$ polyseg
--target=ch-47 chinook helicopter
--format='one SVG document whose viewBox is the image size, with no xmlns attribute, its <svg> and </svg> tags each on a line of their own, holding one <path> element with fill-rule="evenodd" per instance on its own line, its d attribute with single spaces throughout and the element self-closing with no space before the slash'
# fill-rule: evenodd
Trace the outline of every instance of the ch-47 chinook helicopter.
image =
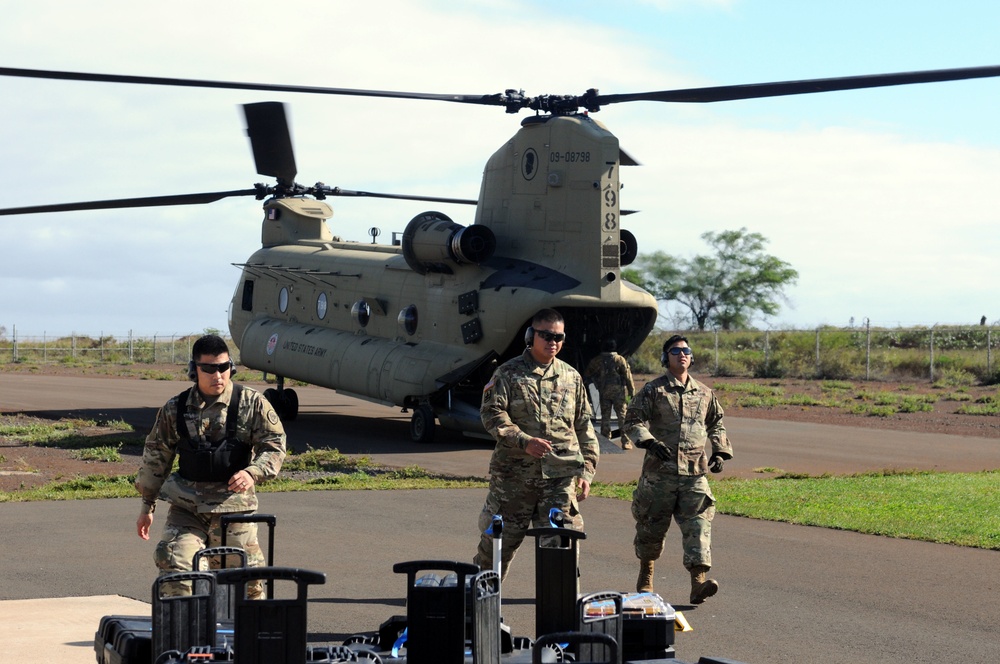
<svg viewBox="0 0 1000 664">
<path fill-rule="evenodd" d="M 590 89 L 582 95 L 529 97 L 515 90 L 489 95 L 451 95 L 311 87 L 0 68 L 1 76 L 411 99 L 500 106 L 511 114 L 526 109 L 536 112 L 486 163 L 478 201 L 345 190 L 325 185 L 303 186 L 295 182 L 297 171 L 283 106 L 273 101 L 246 105 L 244 110 L 258 174 L 276 178 L 276 183 L 243 190 L 0 209 L 0 215 L 97 209 L 209 203 L 230 196 L 255 196 L 263 205 L 262 247 L 246 260 L 230 306 L 229 325 L 243 365 L 278 376 L 277 386 L 265 393 L 286 420 L 297 416 L 298 396 L 283 381 L 294 379 L 411 410 L 411 436 L 422 443 L 433 439 L 436 419 L 446 428 L 473 434 L 484 432 L 478 414 L 482 389 L 496 365 L 522 352 L 531 316 L 542 307 L 558 309 L 566 320 L 567 342 L 560 357 L 579 369 L 610 338 L 626 356 L 636 350 L 654 326 L 658 305 L 651 295 L 621 278 L 621 269 L 637 257 L 636 237 L 621 227 L 620 168 L 637 163 L 620 149 L 616 136 L 589 115 L 609 104 L 638 101 L 701 103 L 1000 76 L 1000 66 L 992 66 L 609 95 Z M 326 225 L 333 212 L 325 200 L 333 195 L 476 204 L 475 224 L 463 227 L 437 211 L 417 213 L 392 245 L 344 242 Z"/>
</svg>

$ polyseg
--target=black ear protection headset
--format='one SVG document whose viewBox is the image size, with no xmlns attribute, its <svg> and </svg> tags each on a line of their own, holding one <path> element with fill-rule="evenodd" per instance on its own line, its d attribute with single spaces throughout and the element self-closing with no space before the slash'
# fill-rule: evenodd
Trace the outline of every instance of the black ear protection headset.
<svg viewBox="0 0 1000 664">
<path fill-rule="evenodd" d="M 191 359 L 188 366 L 188 375 L 189 379 L 193 381 L 197 381 L 197 365 L 195 361 Z M 229 362 L 228 360 L 229 365 L 230 377 L 234 376 L 236 372 L 236 366 L 230 357 Z"/>
<path fill-rule="evenodd" d="M 532 346 L 535 332 L 534 327 L 530 326 L 526 329 L 524 339 L 526 346 Z"/>
</svg>

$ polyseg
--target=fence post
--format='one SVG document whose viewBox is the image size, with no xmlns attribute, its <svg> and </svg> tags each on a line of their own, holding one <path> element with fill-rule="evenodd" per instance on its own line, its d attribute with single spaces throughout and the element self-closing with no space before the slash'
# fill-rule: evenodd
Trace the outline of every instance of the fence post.
<svg viewBox="0 0 1000 664">
<path fill-rule="evenodd" d="M 71 357 L 75 359 L 76 357 L 76 336 L 74 331 L 71 335 Z"/>
<path fill-rule="evenodd" d="M 930 342 L 929 365 L 930 363 L 929 372 L 929 377 L 932 384 L 934 380 L 934 328 L 932 327 L 930 331 Z"/>
<path fill-rule="evenodd" d="M 991 361 L 991 351 L 992 347 L 991 336 L 991 329 L 987 329 L 987 376 L 991 376 L 992 372 Z"/>
<path fill-rule="evenodd" d="M 865 354 L 866 362 L 865 360 L 866 370 L 865 379 L 866 381 L 870 380 L 870 356 L 871 338 L 870 319 L 866 317 L 865 321 L 866 327 L 866 349 Z"/>
<path fill-rule="evenodd" d="M 47 333 L 43 330 L 43 363 L 47 363 Z"/>
<path fill-rule="evenodd" d="M 764 365 L 764 369 L 765 373 L 769 371 L 770 358 L 769 337 L 769 330 L 765 330 L 764 343 L 765 361 Z"/>
<path fill-rule="evenodd" d="M 12 325 L 12 361 L 17 364 L 18 358 L 18 346 L 16 329 L 16 325 Z"/>
<path fill-rule="evenodd" d="M 714 337 L 714 344 L 715 366 L 714 372 L 717 376 L 719 368 L 719 347 L 718 328 L 713 329 Z"/>
<path fill-rule="evenodd" d="M 821 363 L 820 348 L 820 329 L 821 328 L 817 327 L 815 337 L 816 365 L 816 375 L 819 379 L 822 375 Z"/>
</svg>

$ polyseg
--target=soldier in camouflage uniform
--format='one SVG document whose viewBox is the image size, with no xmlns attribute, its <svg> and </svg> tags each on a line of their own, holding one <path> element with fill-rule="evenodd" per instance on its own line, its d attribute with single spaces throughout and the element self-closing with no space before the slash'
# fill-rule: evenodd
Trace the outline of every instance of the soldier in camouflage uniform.
<svg viewBox="0 0 1000 664">
<path fill-rule="evenodd" d="M 598 391 L 600 399 L 601 423 L 601 434 L 610 439 L 611 435 L 611 413 L 614 408 L 620 429 L 625 421 L 627 400 L 633 396 L 635 391 L 632 375 L 627 360 L 616 352 L 616 341 L 611 339 L 602 343 L 602 353 L 592 359 L 585 370 L 585 382 L 594 384 Z M 622 448 L 627 450 L 633 447 L 627 437 L 620 435 Z"/>
<path fill-rule="evenodd" d="M 625 422 L 625 433 L 638 447 L 646 449 L 641 475 L 633 495 L 632 512 L 636 522 L 635 553 L 641 562 L 636 591 L 653 592 L 654 562 L 661 554 L 671 518 L 675 519 L 682 534 L 683 564 L 690 571 L 692 583 L 690 602 L 699 604 L 718 591 L 718 582 L 706 577 L 711 565 L 711 523 L 715 513 L 715 501 L 706 477 L 706 471 L 721 472 L 724 461 L 734 456 L 723 423 L 723 411 L 712 390 L 688 375 L 693 356 L 685 338 L 675 334 L 664 343 L 661 361 L 668 369 L 666 374 L 646 384 L 631 402 Z M 705 452 L 708 442 L 712 452 Z"/>
<path fill-rule="evenodd" d="M 170 503 L 161 539 L 153 556 L 161 574 L 192 570 L 193 556 L 198 550 L 221 545 L 220 519 L 225 514 L 255 512 L 258 506 L 254 485 L 277 476 L 285 455 L 285 434 L 282 424 L 269 402 L 258 391 L 231 383 L 232 365 L 225 341 L 216 335 L 207 335 L 195 341 L 188 373 L 197 385 L 168 401 L 159 411 L 153 428 L 146 440 L 141 464 L 135 485 L 142 498 L 142 508 L 136 522 L 139 537 L 148 541 L 157 497 Z M 248 566 L 264 566 L 265 561 L 257 540 L 256 523 L 230 525 L 226 544 L 246 549 Z M 234 391 L 239 391 L 234 440 L 227 441 L 227 422 Z M 164 596 L 190 594 L 190 583 L 167 583 L 162 586 Z M 248 597 L 263 598 L 263 583 L 257 581 L 248 584 Z M 178 409 L 184 411 L 185 436 L 178 433 Z M 179 461 L 178 471 L 170 473 L 176 456 Z M 220 561 L 214 560 L 209 563 L 216 568 Z"/>
<path fill-rule="evenodd" d="M 483 533 L 474 562 L 482 569 L 493 569 L 493 535 L 486 534 L 494 515 L 502 516 L 504 522 L 501 553 L 501 577 L 505 577 L 510 564 L 530 525 L 547 527 L 550 510 L 555 507 L 567 517 L 569 527 L 582 530 L 584 523 L 577 504 L 588 496 L 599 458 L 599 445 L 592 426 L 590 404 L 581 375 L 566 363 L 556 358 L 565 338 L 563 318 L 556 310 L 544 309 L 536 314 L 526 336 L 528 347 L 522 355 L 501 365 L 485 387 L 481 408 L 481 418 L 486 429 L 497 442 L 490 463 L 489 493 L 479 519 L 479 529 Z"/>
</svg>

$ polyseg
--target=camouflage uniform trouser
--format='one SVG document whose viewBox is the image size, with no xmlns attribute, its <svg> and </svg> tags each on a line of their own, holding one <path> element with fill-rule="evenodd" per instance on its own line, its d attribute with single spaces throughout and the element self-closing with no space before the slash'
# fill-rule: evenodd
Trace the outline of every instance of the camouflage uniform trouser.
<svg viewBox="0 0 1000 664">
<path fill-rule="evenodd" d="M 576 499 L 576 477 L 544 479 L 540 477 L 502 476 L 495 474 L 491 476 L 489 492 L 478 522 L 482 535 L 474 561 L 483 571 L 493 569 L 493 537 L 484 533 L 490 528 L 494 515 L 503 516 L 503 526 L 501 550 L 501 579 L 505 578 L 510 565 L 530 526 L 537 527 L 550 527 L 549 513 L 552 508 L 558 509 L 569 517 L 568 527 L 582 531 L 584 524 Z"/>
<path fill-rule="evenodd" d="M 203 549 L 221 546 L 222 534 L 220 520 L 224 513 L 194 513 L 172 504 L 167 515 L 161 540 L 155 549 L 154 558 L 161 576 L 170 573 L 192 571 L 194 554 Z M 253 523 L 237 523 L 229 526 L 226 545 L 243 548 L 246 552 L 248 567 L 263 567 L 266 563 L 257 539 L 257 525 Z M 162 583 L 161 592 L 162 596 L 175 596 L 191 594 L 190 582 Z M 247 596 L 252 599 L 264 599 L 263 582 L 258 580 L 247 583 Z M 209 559 L 209 568 L 218 569 L 221 565 L 221 560 L 215 556 Z M 238 566 L 238 560 L 227 561 L 227 567 Z"/>
<path fill-rule="evenodd" d="M 616 394 L 610 394 L 600 393 L 601 431 L 606 437 L 610 437 L 611 425 L 611 420 L 612 408 L 616 414 L 620 433 L 624 423 L 627 409 L 624 391 Z"/>
<path fill-rule="evenodd" d="M 715 500 L 705 476 L 653 475 L 643 474 L 633 495 L 632 512 L 636 522 L 636 534 L 634 540 L 635 555 L 641 560 L 657 560 L 663 551 L 665 537 L 673 517 L 682 533 L 683 565 L 688 569 L 701 565 L 711 567 L 711 523 L 715 513 Z"/>
</svg>

